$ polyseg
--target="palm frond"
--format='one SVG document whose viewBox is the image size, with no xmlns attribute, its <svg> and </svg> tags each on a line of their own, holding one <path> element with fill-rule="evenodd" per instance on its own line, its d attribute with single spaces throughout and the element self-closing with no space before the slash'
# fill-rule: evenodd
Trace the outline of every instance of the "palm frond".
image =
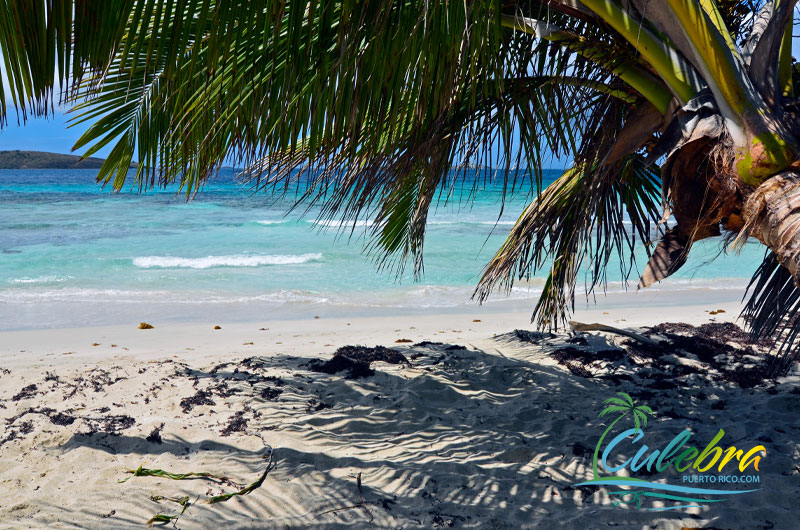
<svg viewBox="0 0 800 530">
<path fill-rule="evenodd" d="M 475 295 L 484 301 L 497 285 L 509 291 L 517 279 L 525 279 L 545 267 L 549 268 L 549 274 L 532 317 L 540 326 L 553 328 L 564 322 L 574 301 L 574 287 L 584 261 L 588 261 L 586 284 L 587 296 L 599 284 L 605 284 L 607 266 L 612 255 L 620 256 L 621 276 L 627 280 L 635 265 L 633 252 L 637 241 L 649 242 L 650 231 L 661 215 L 658 198 L 659 178 L 638 155 L 629 156 L 613 166 L 600 166 L 596 160 L 609 151 L 600 146 L 611 144 L 610 139 L 594 146 L 590 143 L 585 150 L 585 166 L 568 171 L 543 192 L 521 215 L 505 242 L 485 270 Z M 630 230 L 624 223 L 626 214 L 632 226 Z"/>
<path fill-rule="evenodd" d="M 770 375 L 782 374 L 800 358 L 800 320 L 798 316 L 800 309 L 800 288 L 796 285 L 790 272 L 782 266 L 773 252 L 767 251 L 761 264 L 749 282 L 745 296 L 749 297 L 740 315 L 748 325 L 752 338 L 758 340 L 769 337 L 776 338 L 777 355 L 772 358 L 769 368 Z"/>
<path fill-rule="evenodd" d="M 622 406 L 629 406 L 629 403 L 625 400 L 615 397 L 610 397 L 612 398 L 608 398 L 602 403 L 606 404 L 611 403 L 616 404 Z"/>
<path fill-rule="evenodd" d="M 739 45 L 743 45 L 752 30 L 757 15 L 764 5 L 771 3 L 770 0 L 715 0 L 717 8 L 733 38 Z"/>
<path fill-rule="evenodd" d="M 647 415 L 641 411 L 639 410 L 634 410 L 634 417 L 637 424 L 637 429 L 640 424 L 642 428 L 646 427 L 647 421 Z"/>
<path fill-rule="evenodd" d="M 629 407 L 625 406 L 609 406 L 601 411 L 598 417 L 602 417 L 608 414 L 617 412 L 621 412 L 630 411 Z"/>
<path fill-rule="evenodd" d="M 618 395 L 622 396 L 626 403 L 632 408 L 634 403 L 632 397 L 628 394 L 624 392 L 617 392 Z"/>
<path fill-rule="evenodd" d="M 271 193 L 294 193 L 306 210 L 318 205 L 320 219 L 339 219 L 343 228 L 364 217 L 374 221 L 370 249 L 381 266 L 413 259 L 416 273 L 422 270 L 422 249 L 428 208 L 440 200 L 469 199 L 487 181 L 501 179 L 507 194 L 533 194 L 541 188 L 545 153 L 574 157 L 584 146 L 579 139 L 597 127 L 598 110 L 613 99 L 619 109 L 638 103 L 640 96 L 614 75 L 619 65 L 636 64 L 645 69 L 632 46 L 592 19 L 550 9 L 540 1 L 503 6 L 489 2 L 368 2 L 356 9 L 354 3 L 228 2 L 199 0 L 162 7 L 160 3 L 137 4 L 126 25 L 116 55 L 102 74 L 85 81 L 75 123 L 94 123 L 77 144 L 92 153 L 105 144 L 114 146 L 99 178 L 119 189 L 126 182 L 130 160 L 139 160 L 134 182 L 142 189 L 178 181 L 190 196 L 224 163 L 247 166 L 244 177 Z M 558 45 L 501 26 L 503 9 L 520 10 L 531 16 L 545 15 L 564 32 Z"/>
<path fill-rule="evenodd" d="M 134 0 L 87 0 L 73 4 L 72 2 L 41 0 L 5 0 L 0 3 L 0 50 L 4 63 L 3 75 L 5 83 L 0 83 L 0 126 L 7 123 L 8 110 L 6 102 L 9 98 L 24 121 L 30 114 L 36 116 L 47 115 L 53 112 L 55 100 L 68 101 L 72 93 L 85 76 L 100 74 L 113 56 L 121 40 L 124 28 L 134 4 Z M 55 93 L 59 84 L 60 94 Z M 4 85 L 8 87 L 7 94 Z"/>
</svg>

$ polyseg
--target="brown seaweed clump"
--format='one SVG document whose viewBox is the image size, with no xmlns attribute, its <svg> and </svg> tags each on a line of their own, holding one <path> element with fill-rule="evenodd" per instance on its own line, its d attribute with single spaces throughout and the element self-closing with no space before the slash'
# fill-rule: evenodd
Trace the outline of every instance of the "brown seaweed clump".
<svg viewBox="0 0 800 530">
<path fill-rule="evenodd" d="M 312 361 L 309 367 L 312 371 L 331 374 L 346 371 L 345 377 L 350 380 L 372 376 L 375 372 L 371 369 L 370 363 L 380 361 L 395 364 L 409 363 L 406 357 L 397 351 L 381 346 L 369 347 L 348 345 L 337 349 L 332 359 L 325 361 Z"/>
</svg>

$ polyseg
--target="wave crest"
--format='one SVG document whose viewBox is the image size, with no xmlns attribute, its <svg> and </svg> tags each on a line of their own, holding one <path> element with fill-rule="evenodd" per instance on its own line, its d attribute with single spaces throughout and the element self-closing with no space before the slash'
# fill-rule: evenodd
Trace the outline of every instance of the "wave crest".
<svg viewBox="0 0 800 530">
<path fill-rule="evenodd" d="M 265 265 L 280 265 L 299 264 L 323 259 L 319 252 L 299 255 L 242 255 L 210 256 L 199 258 L 185 258 L 169 256 L 146 256 L 133 258 L 133 265 L 140 268 L 180 268 L 203 269 L 215 267 L 255 267 Z"/>
<path fill-rule="evenodd" d="M 67 281 L 73 277 L 71 276 L 45 275 L 41 276 L 35 277 L 27 277 L 13 278 L 9 280 L 9 283 L 25 284 L 32 283 L 59 283 Z"/>
<path fill-rule="evenodd" d="M 370 227 L 375 224 L 375 220 L 361 220 L 355 221 L 349 220 L 309 220 L 308 222 L 318 226 L 337 228 L 364 227 Z"/>
</svg>

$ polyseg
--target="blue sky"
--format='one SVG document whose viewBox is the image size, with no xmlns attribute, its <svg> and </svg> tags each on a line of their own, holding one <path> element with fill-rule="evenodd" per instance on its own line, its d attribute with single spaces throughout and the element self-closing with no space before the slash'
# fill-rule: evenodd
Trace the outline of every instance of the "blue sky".
<svg viewBox="0 0 800 530">
<path fill-rule="evenodd" d="M 0 150 L 21 150 L 44 151 L 68 154 L 75 143 L 85 130 L 85 126 L 67 128 L 68 119 L 63 110 L 57 110 L 55 117 L 29 119 L 24 125 L 18 126 L 15 110 L 10 111 L 7 127 L 0 129 Z M 105 157 L 111 149 L 107 146 L 94 156 Z M 75 154 L 82 154 L 82 149 Z"/>
</svg>

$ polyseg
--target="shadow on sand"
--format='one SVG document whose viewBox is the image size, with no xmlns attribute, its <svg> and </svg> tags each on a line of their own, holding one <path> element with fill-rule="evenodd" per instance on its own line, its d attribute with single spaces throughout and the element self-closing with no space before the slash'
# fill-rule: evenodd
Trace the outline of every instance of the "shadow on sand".
<svg viewBox="0 0 800 530">
<path fill-rule="evenodd" d="M 358 526 L 440 528 L 550 528 L 556 524 L 586 528 L 661 528 L 696 527 L 739 528 L 743 520 L 769 527 L 771 504 L 764 499 L 778 486 L 774 476 L 789 473 L 798 450 L 796 412 L 800 407 L 797 386 L 777 385 L 747 389 L 698 369 L 695 361 L 666 353 L 647 359 L 639 346 L 627 353 L 605 337 L 590 336 L 581 339 L 513 333 L 495 338 L 497 347 L 480 350 L 427 342 L 398 350 L 410 360 L 410 366 L 374 363 L 375 375 L 358 379 L 309 371 L 309 359 L 286 356 L 254 357 L 201 370 L 179 365 L 175 377 L 187 377 L 210 404 L 184 407 L 185 415 L 227 404 L 238 422 L 232 432 L 222 421 L 218 431 L 199 441 L 169 436 L 159 445 L 144 438 L 100 433 L 73 436 L 61 449 L 89 448 L 116 455 L 130 455 L 132 468 L 146 455 L 167 454 L 177 456 L 173 471 L 185 471 L 199 452 L 218 452 L 257 475 L 264 451 L 242 450 L 237 437 L 257 436 L 274 448 L 275 468 L 259 490 L 221 506 L 192 506 L 178 524 L 180 528 L 196 528 L 194 511 L 206 526 L 233 528 L 333 528 Z M 763 460 L 761 490 L 714 506 L 686 511 L 641 511 L 632 505 L 612 506 L 614 499 L 598 488 L 571 486 L 590 477 L 594 447 L 607 422 L 597 417 L 605 399 L 623 391 L 657 413 L 646 428 L 652 448 L 661 447 L 682 429 L 691 429 L 694 443 L 704 445 L 721 427 L 727 431 L 723 445 L 764 443 L 769 457 Z M 571 363 L 569 355 L 589 355 L 584 378 L 558 364 L 552 352 L 569 347 L 560 364 Z M 139 511 L 120 509 L 110 519 L 118 526 L 142 526 Z M 202 495 L 202 488 L 176 483 L 168 485 L 181 494 Z M 651 478 L 681 479 L 674 473 Z"/>
</svg>

